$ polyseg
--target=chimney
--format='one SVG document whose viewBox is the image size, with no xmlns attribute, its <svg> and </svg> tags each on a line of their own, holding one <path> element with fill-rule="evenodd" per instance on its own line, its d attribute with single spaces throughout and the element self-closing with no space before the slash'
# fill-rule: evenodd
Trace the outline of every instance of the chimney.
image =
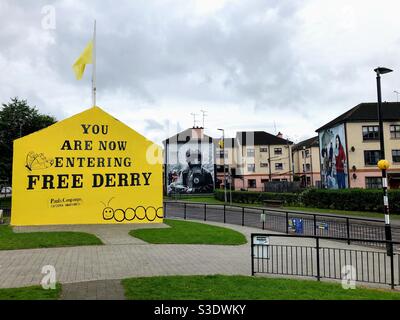
<svg viewBox="0 0 400 320">
<path fill-rule="evenodd" d="M 201 141 L 204 137 L 204 131 L 202 127 L 197 127 L 197 126 L 192 128 L 192 139 L 201 139 Z"/>
<path fill-rule="evenodd" d="M 278 132 L 277 137 L 282 138 L 283 138 L 283 134 L 280 132 Z"/>
</svg>

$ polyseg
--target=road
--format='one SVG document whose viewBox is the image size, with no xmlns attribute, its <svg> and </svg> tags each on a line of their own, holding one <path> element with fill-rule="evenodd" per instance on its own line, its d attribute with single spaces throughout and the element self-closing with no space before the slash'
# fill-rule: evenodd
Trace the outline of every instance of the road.
<svg viewBox="0 0 400 320">
<path fill-rule="evenodd" d="M 171 217 L 193 219 L 207 221 L 222 222 L 278 232 L 308 235 L 315 235 L 331 237 L 376 240 L 385 240 L 384 222 L 377 219 L 362 219 L 338 216 L 301 213 L 297 213 L 293 211 L 285 211 L 263 208 L 246 208 L 234 206 L 228 206 L 221 205 L 194 203 L 187 203 L 176 201 L 168 201 L 164 203 L 164 213 L 166 217 Z M 400 227 L 396 225 L 392 227 L 393 241 L 400 241 Z M 300 226 L 296 229 L 294 223 L 299 222 Z M 261 215 L 265 213 L 264 222 Z"/>
</svg>

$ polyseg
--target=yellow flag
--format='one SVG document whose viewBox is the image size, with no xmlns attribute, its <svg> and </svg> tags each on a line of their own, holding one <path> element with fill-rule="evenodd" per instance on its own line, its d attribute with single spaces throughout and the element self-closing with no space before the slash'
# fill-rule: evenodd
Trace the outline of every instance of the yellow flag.
<svg viewBox="0 0 400 320">
<path fill-rule="evenodd" d="M 87 64 L 91 64 L 93 63 L 92 59 L 93 47 L 93 41 L 91 40 L 86 47 L 80 56 L 75 62 L 73 66 L 73 69 L 75 73 L 77 80 L 79 80 L 82 78 L 86 65 Z"/>
<path fill-rule="evenodd" d="M 221 138 L 219 141 L 219 146 L 221 149 L 224 148 L 224 142 Z"/>
</svg>

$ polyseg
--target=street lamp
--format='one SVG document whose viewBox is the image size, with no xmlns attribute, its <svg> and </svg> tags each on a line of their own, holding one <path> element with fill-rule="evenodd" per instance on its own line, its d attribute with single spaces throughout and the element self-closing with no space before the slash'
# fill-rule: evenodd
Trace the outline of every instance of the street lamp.
<svg viewBox="0 0 400 320">
<path fill-rule="evenodd" d="M 224 201 L 226 204 L 227 200 L 226 183 L 226 179 L 225 162 L 225 146 L 224 141 L 225 143 L 224 136 L 224 129 L 222 129 L 218 128 L 219 131 L 222 131 L 222 139 L 223 157 L 223 164 L 224 182 Z M 220 147 L 221 149 L 221 146 Z"/>
<path fill-rule="evenodd" d="M 378 163 L 379 170 L 380 168 L 382 172 L 382 179 L 383 197 L 385 220 L 385 237 L 387 241 L 392 241 L 391 227 L 390 225 L 389 210 L 389 205 L 387 187 L 387 177 L 388 161 L 385 160 L 384 137 L 383 127 L 382 110 L 381 85 L 380 79 L 380 75 L 392 72 L 393 70 L 383 67 L 379 67 L 373 70 L 376 72 L 377 89 L 378 107 L 379 135 L 380 139 L 380 160 Z M 387 251 L 388 255 L 392 255 L 392 245 L 388 242 L 387 245 Z"/>
<path fill-rule="evenodd" d="M 304 185 L 306 189 L 308 185 L 307 182 L 306 165 L 306 146 L 303 146 L 303 155 L 304 161 L 303 165 L 304 179 Z"/>
</svg>

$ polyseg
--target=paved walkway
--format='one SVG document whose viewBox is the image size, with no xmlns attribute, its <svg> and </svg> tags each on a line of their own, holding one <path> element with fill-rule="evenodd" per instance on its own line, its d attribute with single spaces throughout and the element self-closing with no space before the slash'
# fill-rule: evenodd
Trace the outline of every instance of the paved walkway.
<svg viewBox="0 0 400 320">
<path fill-rule="evenodd" d="M 250 251 L 249 244 L 238 246 L 206 245 L 155 245 L 141 242 L 132 244 L 111 244 L 100 246 L 89 246 L 20 250 L 0 251 L 0 288 L 20 287 L 39 284 L 44 275 L 40 273 L 43 265 L 51 265 L 55 267 L 57 280 L 61 283 L 73 283 L 87 281 L 118 279 L 130 277 L 165 275 L 237 274 L 250 275 Z M 248 235 L 252 232 L 260 231 L 256 229 L 231 226 L 235 229 L 240 229 Z M 59 226 L 47 228 L 41 227 L 40 231 L 59 230 L 66 230 Z M 121 229 L 126 231 L 131 229 L 122 224 Z M 81 227 L 80 232 L 88 229 Z M 104 239 L 97 230 L 97 235 Z M 31 230 L 23 230 L 19 229 L 18 232 Z M 119 235 L 114 239 L 120 239 Z"/>
<path fill-rule="evenodd" d="M 169 228 L 169 226 L 165 224 L 124 224 L 120 225 L 116 224 L 111 224 L 109 225 L 63 225 L 41 226 L 31 226 L 13 227 L 14 232 L 18 233 L 35 232 L 71 231 L 82 232 L 93 234 L 100 238 L 104 244 L 108 245 L 139 244 L 149 244 L 144 241 L 129 235 L 129 231 L 136 229 L 155 228 Z"/>
<path fill-rule="evenodd" d="M 124 290 L 121 284 L 120 280 L 98 280 L 96 281 L 83 282 L 75 283 L 69 283 L 63 284 L 62 288 L 62 292 L 60 298 L 62 300 L 125 300 Z"/>
<path fill-rule="evenodd" d="M 63 299 L 102 298 L 121 298 L 122 290 L 118 280 L 130 277 L 167 275 L 201 275 L 214 274 L 237 275 L 251 275 L 250 243 L 238 246 L 204 245 L 158 245 L 148 244 L 133 238 L 126 238 L 127 232 L 137 226 L 133 225 L 114 225 L 104 229 L 100 226 L 79 226 L 33 227 L 39 231 L 71 230 L 92 232 L 99 236 L 107 244 L 102 246 L 89 246 L 39 249 L 0 251 L 0 288 L 7 288 L 38 285 L 44 276 L 41 272 L 43 266 L 50 265 L 55 267 L 57 281 L 63 284 Z M 275 238 L 271 237 L 271 244 L 314 244 L 313 240 L 303 239 Z M 244 227 L 213 222 L 206 222 L 210 224 L 224 226 L 240 231 L 249 239 L 252 232 L 261 233 L 259 229 Z M 328 242 L 331 247 L 344 248 L 350 248 L 344 243 L 325 241 L 321 241 L 321 245 Z M 18 232 L 32 231 L 34 229 L 18 228 Z M 362 248 L 368 250 L 364 247 L 351 246 L 352 249 Z M 164 224 L 157 227 L 165 227 Z M 146 227 L 156 227 L 152 225 Z"/>
</svg>

